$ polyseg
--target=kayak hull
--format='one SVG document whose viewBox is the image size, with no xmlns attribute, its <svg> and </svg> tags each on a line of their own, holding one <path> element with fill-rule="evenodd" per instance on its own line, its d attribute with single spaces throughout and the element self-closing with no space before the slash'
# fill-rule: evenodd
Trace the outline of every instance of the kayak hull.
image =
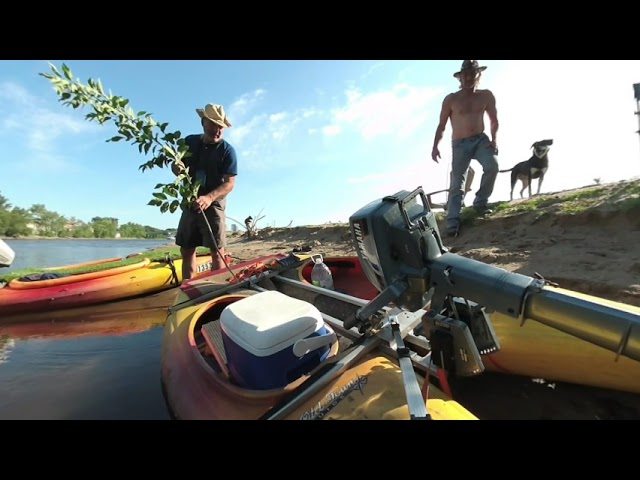
<svg viewBox="0 0 640 480">
<path fill-rule="evenodd" d="M 60 312 L 81 307 L 103 304 L 146 295 L 177 287 L 182 282 L 182 259 L 175 260 L 171 263 L 143 259 L 133 268 L 127 268 L 116 273 L 108 269 L 81 275 L 65 277 L 55 279 L 29 282 L 19 282 L 20 288 L 12 288 L 13 281 L 0 290 L 0 323 L 31 321 L 36 317 L 49 315 L 53 312 Z M 198 256 L 198 274 L 201 275 L 209 271 L 211 264 L 210 255 Z M 27 289 L 24 284 L 30 284 Z"/>
<path fill-rule="evenodd" d="M 256 390 L 241 388 L 227 377 L 202 335 L 202 325 L 217 321 L 224 306 L 256 293 L 241 288 L 220 294 L 211 299 L 193 302 L 197 297 L 209 294 L 217 288 L 228 286 L 229 272 L 218 271 L 205 280 L 190 281 L 181 286 L 165 323 L 162 344 L 161 376 L 166 402 L 174 418 L 184 420 L 206 419 L 211 420 L 258 420 L 266 417 L 270 411 L 308 379 L 308 375 L 303 376 L 280 389 Z M 288 420 L 351 419 L 409 419 L 402 374 L 397 361 L 374 348 L 332 379 L 281 418 Z M 431 384 L 426 407 L 434 420 L 454 419 L 459 420 L 477 419 L 474 415 Z M 266 262 L 271 259 L 280 259 L 283 255 L 273 255 L 235 266 L 233 270 L 238 271 L 254 262 Z M 339 347 L 337 341 L 330 352 L 329 360 L 338 354 Z M 422 378 L 418 376 L 418 384 L 422 387 Z"/>
</svg>

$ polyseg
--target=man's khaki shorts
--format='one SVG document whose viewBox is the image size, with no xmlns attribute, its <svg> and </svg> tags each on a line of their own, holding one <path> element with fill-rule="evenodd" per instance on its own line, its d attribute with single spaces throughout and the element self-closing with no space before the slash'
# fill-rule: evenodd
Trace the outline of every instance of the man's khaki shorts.
<svg viewBox="0 0 640 480">
<path fill-rule="evenodd" d="M 205 212 L 209 224 L 208 226 L 202 213 L 192 209 L 187 209 L 183 210 L 178 226 L 176 237 L 176 244 L 185 248 L 196 248 L 201 246 L 214 249 L 216 244 L 220 248 L 226 247 L 226 215 L 225 213 L 226 201 L 215 201 Z M 212 234 L 215 241 L 215 246 L 212 238 Z M 211 229 L 209 232 L 209 225 Z"/>
</svg>

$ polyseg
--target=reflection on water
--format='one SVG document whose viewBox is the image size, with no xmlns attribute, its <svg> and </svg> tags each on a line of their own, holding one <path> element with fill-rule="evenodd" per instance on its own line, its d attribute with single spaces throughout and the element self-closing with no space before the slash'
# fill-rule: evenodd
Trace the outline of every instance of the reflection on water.
<svg viewBox="0 0 640 480">
<path fill-rule="evenodd" d="M 0 364 L 5 362 L 8 357 L 10 352 L 13 348 L 15 344 L 14 339 L 8 336 L 0 336 Z"/>
<path fill-rule="evenodd" d="M 131 313 L 122 317 L 89 322 L 78 322 L 0 326 L 0 356 L 5 356 L 0 365 L 0 419 L 169 419 L 160 385 L 160 356 L 163 324 L 167 313 L 161 309 Z"/>
</svg>

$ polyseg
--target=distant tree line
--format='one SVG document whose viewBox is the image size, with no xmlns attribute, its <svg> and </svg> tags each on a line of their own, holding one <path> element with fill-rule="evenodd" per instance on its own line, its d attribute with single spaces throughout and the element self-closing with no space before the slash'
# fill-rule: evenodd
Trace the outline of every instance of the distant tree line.
<svg viewBox="0 0 640 480">
<path fill-rule="evenodd" d="M 165 238 L 169 233 L 168 231 L 129 222 L 119 226 L 118 218 L 104 217 L 93 217 L 90 222 L 85 222 L 72 217 L 68 218 L 47 209 L 44 204 L 35 204 L 27 209 L 13 206 L 9 203 L 8 199 L 0 194 L 0 236 L 9 237 L 39 236 L 44 237 L 75 238 L 114 238 L 118 237 L 127 238 L 143 238 L 148 239 Z"/>
</svg>

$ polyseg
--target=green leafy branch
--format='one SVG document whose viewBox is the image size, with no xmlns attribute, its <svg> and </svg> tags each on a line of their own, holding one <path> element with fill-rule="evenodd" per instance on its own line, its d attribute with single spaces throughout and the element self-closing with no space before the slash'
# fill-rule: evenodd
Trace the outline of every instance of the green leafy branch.
<svg viewBox="0 0 640 480">
<path fill-rule="evenodd" d="M 54 65 L 50 63 L 52 73 L 42 73 L 38 74 L 50 81 L 62 104 L 73 108 L 90 107 L 93 111 L 85 115 L 86 119 L 103 125 L 109 121 L 114 122 L 119 134 L 105 141 L 108 142 L 117 142 L 124 140 L 138 146 L 139 153 L 152 154 L 152 159 L 139 166 L 141 172 L 157 167 L 161 168 L 172 165 L 176 165 L 177 173 L 174 182 L 166 184 L 157 184 L 148 205 L 159 207 L 162 213 L 169 211 L 173 214 L 181 203 L 179 197 L 186 204 L 190 204 L 196 199 L 199 183 L 193 182 L 182 160 L 191 155 L 180 131 L 167 132 L 168 123 L 159 123 L 152 118 L 150 113 L 143 111 L 135 113 L 128 99 L 105 92 L 100 81 L 89 78 L 86 84 L 74 79 L 71 70 L 63 63 L 61 73 Z"/>
</svg>

